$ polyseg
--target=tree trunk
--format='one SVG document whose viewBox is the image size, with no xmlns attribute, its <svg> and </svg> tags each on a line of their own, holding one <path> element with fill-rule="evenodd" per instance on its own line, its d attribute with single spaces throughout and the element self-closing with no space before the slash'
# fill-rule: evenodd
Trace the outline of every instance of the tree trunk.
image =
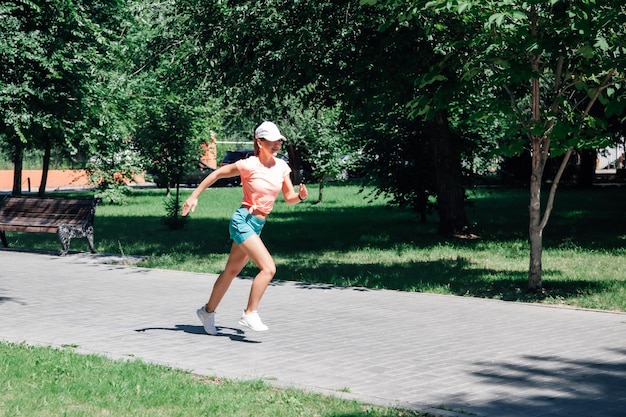
<svg viewBox="0 0 626 417">
<path fill-rule="evenodd" d="M 541 224 L 541 198 L 542 178 L 549 153 L 550 141 L 549 137 L 545 136 L 530 135 L 530 139 L 532 148 L 531 161 L 530 195 L 529 214 L 529 228 L 530 256 L 528 278 L 528 290 L 532 292 L 540 292 L 542 288 L 542 236 L 543 228 Z M 532 118 L 534 123 L 538 123 L 541 117 L 540 110 L 540 82 L 538 78 L 532 79 Z M 534 56 L 531 61 L 531 65 L 534 71 L 538 69 L 538 58 Z"/>
<path fill-rule="evenodd" d="M 546 135 L 529 134 L 532 149 L 531 156 L 530 198 L 529 211 L 529 229 L 530 255 L 528 277 L 528 290 L 532 292 L 540 292 L 542 288 L 542 236 L 543 228 L 541 220 L 541 197 L 542 179 L 550 148 L 550 138 Z M 539 124 L 541 120 L 541 101 L 540 78 L 532 78 L 531 97 L 532 124 Z M 535 6 L 532 6 L 531 18 L 532 24 L 531 35 L 536 36 L 537 31 L 538 17 Z M 532 54 L 530 64 L 533 71 L 538 72 L 540 58 Z"/>
<path fill-rule="evenodd" d="M 552 184 L 546 206 L 545 213 L 541 214 L 541 183 L 550 148 L 550 134 L 556 122 L 556 118 L 542 121 L 540 77 L 532 78 L 531 106 L 532 116 L 532 124 L 526 127 L 532 128 L 543 124 L 545 128 L 543 135 L 529 134 L 529 138 L 532 146 L 532 159 L 529 216 L 530 264 L 528 275 L 528 290 L 538 292 L 542 290 L 542 234 L 550 216 L 557 187 L 573 150 L 570 146 L 564 156 L 560 167 Z M 611 81 L 617 70 L 612 68 L 605 76 L 602 82 L 588 102 L 580 120 L 585 120 L 601 92 L 610 85 Z M 537 37 L 538 18 L 537 5 L 531 5 L 531 37 Z M 565 58 L 560 57 L 553 92 L 559 91 L 562 82 L 560 68 Z M 529 63 L 534 73 L 539 73 L 540 56 L 531 55 Z M 550 111 L 556 115 L 559 111 L 560 100 L 555 99 Z"/>
<path fill-rule="evenodd" d="M 22 194 L 22 190 L 21 186 L 22 180 L 23 158 L 23 146 L 20 140 L 18 138 L 15 143 L 14 153 L 13 154 L 14 174 L 12 194 L 14 196 L 18 196 Z"/>
<path fill-rule="evenodd" d="M 321 203 L 323 198 L 324 181 L 324 177 L 321 178 L 319 185 L 318 199 L 316 203 Z"/>
<path fill-rule="evenodd" d="M 439 216 L 439 224 L 438 231 L 440 235 L 453 236 L 465 233 L 468 225 L 465 209 L 465 191 L 461 184 L 461 178 L 462 174 L 460 156 L 458 150 L 457 138 L 450 130 L 446 111 L 440 110 L 429 124 L 431 144 L 431 150 L 437 197 L 437 208 Z"/>
<path fill-rule="evenodd" d="M 597 153 L 595 149 L 584 149 L 579 151 L 580 159 L 580 163 L 578 171 L 577 182 L 578 186 L 582 188 L 588 188 L 593 186 L 595 179 Z"/>
<path fill-rule="evenodd" d="M 45 147 L 43 160 L 43 164 L 41 181 L 40 186 L 38 192 L 38 197 L 44 197 L 46 189 L 51 156 L 51 147 L 50 138 L 44 139 Z"/>
<path fill-rule="evenodd" d="M 299 153 L 293 144 L 287 144 L 287 151 L 289 159 L 289 164 L 292 170 L 291 177 L 293 184 L 297 185 L 303 182 L 303 172 L 301 159 Z"/>
<path fill-rule="evenodd" d="M 537 292 L 541 291 L 542 285 L 542 240 L 541 213 L 541 193 L 543 169 L 546 161 L 542 161 L 541 145 L 536 143 L 541 140 L 535 140 L 532 158 L 532 169 L 530 181 L 529 227 L 530 255 L 530 262 L 528 276 L 528 290 L 532 292 Z"/>
</svg>

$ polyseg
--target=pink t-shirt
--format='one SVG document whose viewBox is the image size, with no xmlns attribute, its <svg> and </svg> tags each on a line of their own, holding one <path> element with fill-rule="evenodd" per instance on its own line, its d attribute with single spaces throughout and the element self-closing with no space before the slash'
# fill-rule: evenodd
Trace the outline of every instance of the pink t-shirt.
<svg viewBox="0 0 626 417">
<path fill-rule="evenodd" d="M 286 162 L 278 158 L 274 158 L 275 164 L 269 168 L 264 166 L 256 155 L 248 158 L 237 161 L 236 165 L 240 173 L 243 192 L 243 196 L 242 205 L 252 211 L 257 210 L 264 215 L 268 215 L 272 211 L 274 203 L 282 187 L 285 176 L 290 175 L 291 169 Z"/>
</svg>

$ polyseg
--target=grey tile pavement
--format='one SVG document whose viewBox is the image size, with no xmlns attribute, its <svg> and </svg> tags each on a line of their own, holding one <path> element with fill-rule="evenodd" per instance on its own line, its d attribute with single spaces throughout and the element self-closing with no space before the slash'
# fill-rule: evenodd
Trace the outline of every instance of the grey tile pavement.
<svg viewBox="0 0 626 417">
<path fill-rule="evenodd" d="M 445 415 L 508 416 L 626 416 L 626 313 L 602 312 L 459 297 L 276 282 L 267 290 L 259 312 L 271 330 L 259 333 L 241 328 L 237 321 L 247 298 L 250 279 L 236 279 L 217 313 L 218 336 L 205 335 L 194 311 L 207 299 L 216 275 L 147 269 L 108 263 L 115 259 L 104 255 L 76 254 L 60 257 L 49 254 L 0 249 L 0 340 L 57 346 L 72 345 L 81 353 L 97 353 L 113 358 L 136 358 L 197 373 L 239 379 L 261 379 L 281 387 L 294 387 L 375 404 L 398 405 Z"/>
</svg>

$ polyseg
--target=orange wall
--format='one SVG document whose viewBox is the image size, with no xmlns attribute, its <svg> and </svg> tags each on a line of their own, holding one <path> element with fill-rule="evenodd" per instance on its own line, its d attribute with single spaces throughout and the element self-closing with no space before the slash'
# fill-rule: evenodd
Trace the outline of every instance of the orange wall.
<svg viewBox="0 0 626 417">
<path fill-rule="evenodd" d="M 52 190 L 59 187 L 80 187 L 89 186 L 87 174 L 85 170 L 50 170 L 48 174 L 47 185 L 47 190 Z M 30 177 L 30 187 L 33 192 L 38 191 L 41 179 L 41 170 L 22 170 L 22 191 L 28 191 L 28 180 Z M 13 187 L 13 170 L 0 170 L 0 190 L 11 190 Z M 136 183 L 144 183 L 143 178 L 135 178 Z"/>
</svg>

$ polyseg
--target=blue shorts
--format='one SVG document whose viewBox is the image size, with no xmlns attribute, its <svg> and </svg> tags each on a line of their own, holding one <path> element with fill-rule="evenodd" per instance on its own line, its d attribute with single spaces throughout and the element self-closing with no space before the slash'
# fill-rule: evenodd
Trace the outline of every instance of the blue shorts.
<svg viewBox="0 0 626 417">
<path fill-rule="evenodd" d="M 247 208 L 241 207 L 235 211 L 231 219 L 229 228 L 230 236 L 237 245 L 239 245 L 251 236 L 255 234 L 260 236 L 261 232 L 266 221 L 259 218 L 249 213 Z"/>
</svg>

